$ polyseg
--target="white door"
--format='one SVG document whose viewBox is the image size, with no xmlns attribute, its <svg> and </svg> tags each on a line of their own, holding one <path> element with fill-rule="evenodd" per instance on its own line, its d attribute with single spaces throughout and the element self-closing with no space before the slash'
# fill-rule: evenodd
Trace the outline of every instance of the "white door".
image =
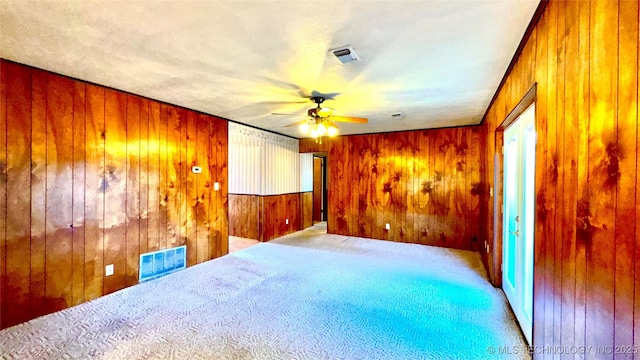
<svg viewBox="0 0 640 360">
<path fill-rule="evenodd" d="M 534 126 L 535 122 L 535 106 L 531 105 L 515 122 L 508 127 L 504 133 L 504 162 L 503 247 L 503 288 L 506 295 L 529 344 L 532 344 L 533 276 L 534 206 L 535 155 L 536 135 Z"/>
</svg>

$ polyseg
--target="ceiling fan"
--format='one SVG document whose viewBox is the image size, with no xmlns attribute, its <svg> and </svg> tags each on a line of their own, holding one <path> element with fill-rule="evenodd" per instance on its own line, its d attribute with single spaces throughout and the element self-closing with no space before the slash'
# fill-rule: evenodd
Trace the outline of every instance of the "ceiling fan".
<svg viewBox="0 0 640 360">
<path fill-rule="evenodd" d="M 326 135 L 332 137 L 337 135 L 339 129 L 335 122 L 368 123 L 368 118 L 340 116 L 334 115 L 333 114 L 334 109 L 327 107 L 323 107 L 322 103 L 327 99 L 323 96 L 313 96 L 309 98 L 316 104 L 316 107 L 308 110 L 306 119 L 287 125 L 285 127 L 299 126 L 302 133 L 311 135 L 311 137 L 321 140 L 322 137 Z M 290 114 L 272 113 L 272 115 L 292 115 Z"/>
</svg>

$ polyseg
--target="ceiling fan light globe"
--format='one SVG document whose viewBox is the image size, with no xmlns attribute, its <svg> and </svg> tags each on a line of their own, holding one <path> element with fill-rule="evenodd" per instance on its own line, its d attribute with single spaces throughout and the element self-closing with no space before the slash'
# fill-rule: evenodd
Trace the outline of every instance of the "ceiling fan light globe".
<svg viewBox="0 0 640 360">
<path fill-rule="evenodd" d="M 315 138 L 319 136 L 318 132 L 316 128 L 312 128 L 310 132 L 311 137 Z"/>
<path fill-rule="evenodd" d="M 327 130 L 327 131 L 329 137 L 333 137 L 337 135 L 338 133 L 338 128 L 334 126 L 329 126 Z"/>
<path fill-rule="evenodd" d="M 320 136 L 324 135 L 327 131 L 327 129 L 325 125 L 321 123 L 317 125 L 317 132 L 319 136 Z"/>
<path fill-rule="evenodd" d="M 309 123 L 305 122 L 301 124 L 300 124 L 299 128 L 300 130 L 303 134 L 307 134 L 309 132 L 310 128 L 310 127 Z"/>
</svg>

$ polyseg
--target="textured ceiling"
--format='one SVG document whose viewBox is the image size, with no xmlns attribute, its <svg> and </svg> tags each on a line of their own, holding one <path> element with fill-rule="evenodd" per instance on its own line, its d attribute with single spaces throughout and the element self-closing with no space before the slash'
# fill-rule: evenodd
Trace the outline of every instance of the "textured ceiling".
<svg viewBox="0 0 640 360">
<path fill-rule="evenodd" d="M 313 103 L 300 97 L 311 93 L 336 94 L 327 104 L 341 115 L 369 117 L 369 125 L 339 123 L 342 134 L 365 133 L 475 124 L 480 121 L 538 5 L 539 0 L 471 1 L 195 1 L 122 1 L 114 3 L 99 1 L 51 1 L 39 2 L 2 0 L 0 4 L 0 57 L 175 104 L 280 133 L 301 137 L 296 127 L 284 128 L 287 124 L 301 120 Z M 361 62 L 341 65 L 327 50 L 351 44 L 361 58 Z M 389 114 L 402 111 L 404 119 L 392 119 Z M 300 114 L 296 116 L 273 116 L 272 112 Z"/>
</svg>

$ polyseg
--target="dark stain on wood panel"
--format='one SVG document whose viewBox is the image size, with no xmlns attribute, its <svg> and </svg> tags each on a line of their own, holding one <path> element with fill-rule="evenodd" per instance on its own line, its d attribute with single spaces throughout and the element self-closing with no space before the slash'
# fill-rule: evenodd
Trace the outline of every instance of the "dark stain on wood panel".
<svg viewBox="0 0 640 360">
<path fill-rule="evenodd" d="M 179 238 L 188 245 L 189 266 L 227 252 L 226 245 L 219 243 L 219 249 L 209 249 L 209 196 L 207 192 L 213 179 L 208 169 L 212 162 L 226 169 L 226 121 L 128 94 L 79 81 L 0 59 L 0 108 L 0 139 L 4 145 L 0 154 L 0 211 L 2 222 L 1 285 L 0 310 L 1 328 L 92 299 L 137 283 L 139 253 L 167 247 L 167 237 Z M 226 170 L 221 170 L 218 210 L 221 239 L 226 237 Z M 206 170 L 195 180 L 189 171 L 195 160 Z M 114 276 L 104 277 L 104 267 L 114 263 Z M 204 233 L 204 251 L 198 255 L 197 250 L 200 234 Z M 171 214 L 167 207 L 171 188 L 177 191 L 171 198 Z M 213 141 L 221 150 L 214 153 L 208 148 Z M 218 122 L 216 133 L 210 131 L 210 122 Z M 167 179 L 174 179 L 173 188 L 166 186 Z M 202 193 L 197 184 L 202 179 Z M 198 145 L 204 148 L 196 154 Z"/>
</svg>

